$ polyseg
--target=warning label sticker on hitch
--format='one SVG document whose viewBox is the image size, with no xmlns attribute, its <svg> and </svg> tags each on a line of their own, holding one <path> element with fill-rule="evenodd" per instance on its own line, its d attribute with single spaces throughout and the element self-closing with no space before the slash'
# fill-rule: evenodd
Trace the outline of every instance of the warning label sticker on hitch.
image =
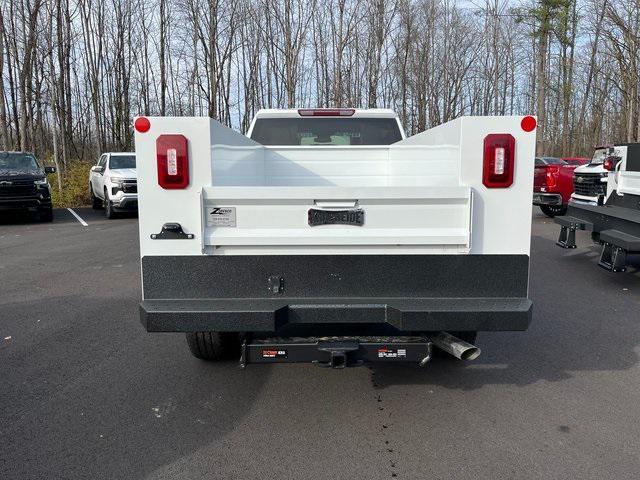
<svg viewBox="0 0 640 480">
<path fill-rule="evenodd" d="M 406 358 L 407 354 L 406 349 L 402 348 L 382 347 L 378 349 L 378 358 Z"/>
<path fill-rule="evenodd" d="M 207 226 L 226 227 L 236 227 L 236 207 L 207 207 L 206 212 L 206 222 Z"/>
<path fill-rule="evenodd" d="M 262 358 L 287 358 L 287 351 L 284 349 L 263 349 L 262 352 Z"/>
</svg>

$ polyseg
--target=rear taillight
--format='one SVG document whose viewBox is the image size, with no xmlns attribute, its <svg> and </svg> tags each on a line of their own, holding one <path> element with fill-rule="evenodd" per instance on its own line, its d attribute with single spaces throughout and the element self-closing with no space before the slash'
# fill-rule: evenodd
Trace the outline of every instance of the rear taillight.
<svg viewBox="0 0 640 480">
<path fill-rule="evenodd" d="M 555 165 L 546 165 L 546 187 L 557 187 L 557 179 L 560 171 L 560 167 Z"/>
<path fill-rule="evenodd" d="M 613 171 L 615 168 L 618 158 L 610 156 L 606 158 L 605 159 L 603 163 L 603 168 L 609 171 Z"/>
<path fill-rule="evenodd" d="M 298 109 L 298 114 L 303 117 L 312 116 L 353 116 L 355 112 L 355 109 Z"/>
<path fill-rule="evenodd" d="M 188 143 L 186 138 L 182 135 L 160 135 L 156 141 L 158 184 L 165 189 L 185 189 L 189 184 L 189 172 Z"/>
<path fill-rule="evenodd" d="M 509 134 L 488 134 L 484 140 L 483 173 L 483 184 L 488 188 L 506 188 L 512 185 L 515 165 L 515 140 L 513 136 Z"/>
</svg>

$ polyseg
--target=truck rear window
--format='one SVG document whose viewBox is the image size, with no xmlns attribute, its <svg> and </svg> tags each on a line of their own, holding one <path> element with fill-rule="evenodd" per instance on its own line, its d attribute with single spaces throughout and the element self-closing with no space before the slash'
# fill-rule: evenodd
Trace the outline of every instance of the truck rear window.
<svg viewBox="0 0 640 480">
<path fill-rule="evenodd" d="M 599 148 L 595 150 L 594 154 L 590 163 L 595 164 L 602 164 L 607 156 L 610 154 L 609 151 L 609 147 L 605 148 Z"/>
<path fill-rule="evenodd" d="M 251 135 L 252 139 L 264 145 L 297 146 L 336 146 L 359 145 L 389 145 L 403 139 L 396 119 L 391 118 L 292 118 L 257 118 Z"/>
</svg>

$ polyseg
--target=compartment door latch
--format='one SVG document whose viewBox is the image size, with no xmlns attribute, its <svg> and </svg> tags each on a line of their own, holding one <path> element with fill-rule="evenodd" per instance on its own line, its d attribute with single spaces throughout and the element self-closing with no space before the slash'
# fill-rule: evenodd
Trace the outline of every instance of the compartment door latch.
<svg viewBox="0 0 640 480">
<path fill-rule="evenodd" d="M 160 233 L 150 235 L 151 239 L 158 240 L 172 240 L 191 239 L 195 238 L 194 234 L 188 234 L 184 232 L 180 223 L 172 222 L 163 224 L 162 228 Z"/>
</svg>

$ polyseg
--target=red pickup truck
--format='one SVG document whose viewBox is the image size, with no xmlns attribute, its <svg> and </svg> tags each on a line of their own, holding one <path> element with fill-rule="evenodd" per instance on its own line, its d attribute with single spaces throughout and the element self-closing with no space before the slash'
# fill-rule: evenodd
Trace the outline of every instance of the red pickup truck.
<svg viewBox="0 0 640 480">
<path fill-rule="evenodd" d="M 587 164 L 591 162 L 591 158 L 583 157 L 563 157 L 560 159 L 571 165 L 577 166 L 581 166 Z"/>
<path fill-rule="evenodd" d="M 533 204 L 539 206 L 542 212 L 549 217 L 553 217 L 557 215 L 564 215 L 567 210 L 567 206 L 573 192 L 573 170 L 582 163 L 579 162 L 587 163 L 589 159 L 577 157 L 564 159 L 553 157 L 535 157 Z"/>
</svg>

